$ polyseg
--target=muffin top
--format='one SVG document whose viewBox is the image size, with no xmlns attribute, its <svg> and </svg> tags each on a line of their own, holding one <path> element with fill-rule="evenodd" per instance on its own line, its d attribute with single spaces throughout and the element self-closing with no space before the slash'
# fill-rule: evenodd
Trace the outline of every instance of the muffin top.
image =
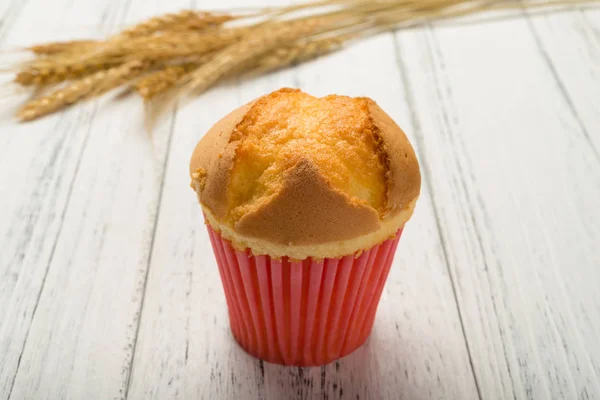
<svg viewBox="0 0 600 400">
<path fill-rule="evenodd" d="M 249 247 L 256 254 L 268 254 L 275 257 L 286 256 L 300 259 L 308 257 L 337 257 L 369 248 L 393 235 L 409 219 L 420 190 L 420 171 L 414 152 L 404 133 L 372 99 L 333 95 L 317 98 L 298 90 L 284 88 L 259 98 L 229 114 L 215 124 L 196 146 L 190 164 L 191 182 L 211 226 L 240 248 Z"/>
</svg>

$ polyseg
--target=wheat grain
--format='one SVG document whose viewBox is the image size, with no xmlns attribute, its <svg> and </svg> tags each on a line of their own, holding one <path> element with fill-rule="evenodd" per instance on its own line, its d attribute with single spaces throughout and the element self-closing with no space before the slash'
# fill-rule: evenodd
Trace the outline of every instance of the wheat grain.
<svg viewBox="0 0 600 400">
<path fill-rule="evenodd" d="M 200 56 L 192 58 L 187 62 L 174 65 L 168 65 L 159 70 L 149 74 L 138 80 L 134 87 L 135 91 L 145 99 L 148 100 L 172 88 L 182 77 L 206 63 L 210 61 L 214 56 L 216 52 L 212 52 Z"/>
<path fill-rule="evenodd" d="M 150 35 L 161 30 L 167 30 L 172 32 L 199 31 L 208 28 L 218 27 L 226 22 L 231 21 L 238 18 L 228 14 L 219 15 L 205 12 L 197 12 L 189 10 L 185 10 L 175 14 L 168 14 L 164 16 L 155 17 L 146 22 L 140 24 L 124 31 L 112 37 L 112 40 L 123 40 Z M 86 51 L 102 44 L 102 41 L 92 40 L 72 40 L 74 41 L 54 42 L 40 44 L 28 47 L 27 49 L 38 55 L 52 55 L 60 53 L 68 53 Z"/>
<path fill-rule="evenodd" d="M 196 56 L 222 48 L 243 38 L 251 30 L 248 28 L 233 28 L 202 32 L 170 32 L 150 37 L 145 37 L 132 40 L 106 52 L 116 56 L 144 58 L 145 59 L 163 59 L 177 57 Z"/>
<path fill-rule="evenodd" d="M 221 47 L 242 37 L 247 30 L 239 29 L 231 29 L 205 34 L 192 33 L 188 31 L 200 31 L 205 28 L 217 26 L 236 18 L 227 14 L 220 15 L 186 10 L 179 13 L 156 17 L 127 30 L 114 37 L 112 41 L 141 38 L 120 46 L 92 40 L 78 40 L 35 45 L 28 48 L 33 53 L 46 56 L 61 55 L 61 58 L 54 59 L 44 58 L 43 68 L 32 66 L 18 73 L 14 81 L 24 86 L 57 83 L 67 79 L 75 79 L 100 70 L 114 66 L 118 62 L 106 62 L 105 58 L 119 56 L 128 61 L 134 59 L 162 59 L 201 53 L 208 50 Z M 166 34 L 160 37 L 142 38 L 159 30 L 171 28 L 176 34 Z M 140 54 L 131 56 L 132 48 L 139 50 Z M 90 52 L 91 56 L 81 55 L 86 52 Z M 79 53 L 79 57 L 67 57 Z M 99 47 L 100 51 L 91 51 Z"/>
<path fill-rule="evenodd" d="M 253 15 L 264 18 L 250 25 L 236 28 L 223 28 L 222 24 L 241 17 L 188 10 L 156 17 L 129 28 L 105 41 L 84 40 L 43 44 L 28 48 L 38 56 L 34 61 L 22 65 L 15 78 L 19 85 L 50 89 L 50 84 L 69 79 L 79 79 L 72 84 L 29 103 L 19 113 L 21 120 L 29 120 L 61 108 L 78 100 L 129 82 L 153 65 L 162 68 L 137 82 L 135 89 L 146 99 L 151 99 L 154 105 L 171 96 L 202 92 L 223 78 L 243 74 L 258 74 L 304 61 L 337 50 L 351 37 L 364 37 L 390 30 L 417 25 L 429 21 L 453 18 L 488 10 L 529 9 L 594 2 L 599 0 L 371 0 L 317 0 L 312 2 L 294 6 L 265 9 Z M 298 11 L 308 12 L 310 16 L 284 21 Z M 327 38 L 315 38 L 327 34 Z"/>
<path fill-rule="evenodd" d="M 80 56 L 74 60 L 66 60 L 67 64 L 74 61 L 79 62 L 100 62 L 107 59 L 117 59 L 121 61 L 128 61 L 136 59 L 143 60 L 163 60 L 183 57 L 198 56 L 221 48 L 240 40 L 252 29 L 241 27 L 200 32 L 166 32 L 151 36 L 134 38 L 126 41 L 108 43 L 100 49 Z"/>
<path fill-rule="evenodd" d="M 206 13 L 200 13 L 196 18 L 192 18 L 180 24 L 176 24 L 168 28 L 168 31 L 174 32 L 189 31 L 200 31 L 211 28 L 215 28 L 219 27 L 225 23 L 231 21 L 238 19 L 239 18 L 227 14 L 219 15 L 212 14 Z"/>
<path fill-rule="evenodd" d="M 150 131 L 178 96 L 188 94 L 198 94 L 206 90 L 221 78 L 246 65 L 250 64 L 263 54 L 287 43 L 292 42 L 304 36 L 314 34 L 330 25 L 335 23 L 338 19 L 320 18 L 309 20 L 299 20 L 283 22 L 271 22 L 251 32 L 242 40 L 229 46 L 215 54 L 214 58 L 198 68 L 180 78 L 176 85 L 175 90 L 153 98 L 151 102 L 147 102 L 145 124 Z"/>
<path fill-rule="evenodd" d="M 288 66 L 292 64 L 304 62 L 339 49 L 345 41 L 355 37 L 347 35 L 338 37 L 331 37 L 299 43 L 275 49 L 256 60 L 254 64 L 247 66 L 242 64 L 225 75 L 229 77 L 244 73 L 248 69 L 248 74 L 257 75 Z M 147 75 L 136 82 L 135 89 L 144 99 L 149 100 L 162 93 L 174 87 L 179 80 L 211 59 L 212 54 L 198 62 L 193 62 L 180 65 L 168 66 L 161 70 Z"/>
<path fill-rule="evenodd" d="M 156 32 L 173 29 L 180 29 L 177 27 L 186 26 L 195 27 L 195 29 L 203 29 L 210 26 L 216 26 L 233 19 L 233 16 L 225 14 L 221 15 L 205 12 L 198 12 L 190 10 L 184 10 L 177 13 L 167 14 L 151 18 L 121 32 L 109 40 L 118 41 L 146 36 L 150 35 Z"/>
<path fill-rule="evenodd" d="M 150 67 L 149 63 L 138 61 L 133 61 L 123 65 L 113 68 L 95 73 L 95 74 L 74 82 L 66 87 L 56 90 L 40 98 L 32 100 L 24 105 L 16 115 L 22 121 L 29 121 L 54 112 L 74 103 L 84 98 L 98 95 L 119 86 L 124 83 L 128 82 L 140 75 L 145 70 Z"/>
<path fill-rule="evenodd" d="M 39 55 L 53 55 L 61 53 L 70 53 L 84 51 L 88 50 L 98 45 L 99 41 L 89 40 L 75 40 L 71 41 L 59 42 L 54 42 L 43 44 L 35 45 L 28 48 L 32 52 Z"/>
<path fill-rule="evenodd" d="M 148 100 L 165 91 L 173 87 L 180 78 L 191 71 L 199 67 L 200 63 L 186 63 L 184 64 L 168 66 L 160 70 L 150 74 L 140 79 L 135 85 L 135 91 L 143 97 L 143 98 Z"/>
<path fill-rule="evenodd" d="M 329 37 L 316 40 L 311 40 L 296 44 L 292 46 L 287 46 L 276 49 L 260 58 L 256 64 L 249 72 L 249 74 L 256 75 L 262 74 L 292 65 L 308 61 L 340 49 L 345 42 L 355 37 L 354 35 L 345 35 L 337 37 Z"/>
<path fill-rule="evenodd" d="M 184 91 L 202 92 L 232 70 L 251 62 L 257 57 L 286 43 L 294 41 L 301 37 L 315 33 L 324 27 L 335 22 L 335 20 L 316 18 L 318 19 L 284 22 L 274 22 L 252 32 L 245 38 L 239 42 L 231 45 L 216 54 L 213 59 L 193 72 L 182 87 Z"/>
<path fill-rule="evenodd" d="M 247 28 L 234 28 L 205 33 L 189 32 L 168 33 L 149 37 L 141 37 L 113 44 L 101 50 L 93 51 L 82 55 L 70 54 L 36 60 L 27 64 L 16 75 L 14 81 L 22 86 L 43 85 L 81 78 L 96 72 L 130 61 L 151 61 L 172 60 L 177 58 L 194 57 L 222 48 L 241 39 L 251 29 Z"/>
<path fill-rule="evenodd" d="M 45 66 L 33 67 L 26 67 L 15 75 L 14 82 L 24 86 L 41 86 L 58 83 L 68 80 L 79 79 L 96 72 L 111 68 L 120 63 L 113 60 L 113 62 L 96 60 L 91 60 L 91 62 L 79 62 L 68 64 L 54 64 L 50 63 Z"/>
</svg>

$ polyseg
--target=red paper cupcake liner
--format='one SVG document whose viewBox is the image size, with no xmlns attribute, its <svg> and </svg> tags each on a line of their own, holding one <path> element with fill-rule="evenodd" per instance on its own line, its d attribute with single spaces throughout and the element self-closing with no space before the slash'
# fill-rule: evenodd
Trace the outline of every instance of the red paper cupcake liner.
<svg viewBox="0 0 600 400">
<path fill-rule="evenodd" d="M 268 256 L 253 256 L 249 250 L 238 251 L 207 224 L 212 246 L 216 257 L 228 307 L 231 329 L 234 337 L 245 351 L 258 358 L 269 362 L 287 365 L 310 366 L 327 364 L 354 351 L 366 341 L 372 329 L 378 304 L 389 272 L 402 230 L 398 231 L 395 238 L 386 241 L 364 252 L 358 257 L 351 255 L 340 258 L 328 258 L 319 261 L 308 259 L 301 261 L 291 261 L 287 258 L 275 259 Z"/>
</svg>

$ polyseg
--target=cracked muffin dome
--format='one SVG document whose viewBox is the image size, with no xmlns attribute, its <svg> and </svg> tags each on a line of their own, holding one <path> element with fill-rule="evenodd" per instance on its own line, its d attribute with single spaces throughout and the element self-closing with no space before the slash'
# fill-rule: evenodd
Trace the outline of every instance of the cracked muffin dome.
<svg viewBox="0 0 600 400">
<path fill-rule="evenodd" d="M 209 225 L 240 249 L 250 248 L 253 253 L 278 257 L 287 256 L 294 259 L 340 257 L 365 250 L 393 236 L 410 218 L 420 191 L 420 170 L 414 151 L 404 133 L 392 119 L 371 99 L 333 95 L 317 98 L 298 90 L 284 88 L 259 98 L 235 110 L 216 123 L 196 146 L 190 162 L 191 186 L 196 191 Z"/>
</svg>

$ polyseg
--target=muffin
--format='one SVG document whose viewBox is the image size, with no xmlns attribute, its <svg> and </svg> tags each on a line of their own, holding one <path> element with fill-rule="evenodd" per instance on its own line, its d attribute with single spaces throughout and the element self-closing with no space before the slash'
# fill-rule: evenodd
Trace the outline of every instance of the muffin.
<svg viewBox="0 0 600 400">
<path fill-rule="evenodd" d="M 245 351 L 265 361 L 288 365 L 323 365 L 350 353 L 362 345 L 370 334 L 381 294 L 404 226 L 411 216 L 420 192 L 420 169 L 414 150 L 400 127 L 371 99 L 333 95 L 317 98 L 298 90 L 284 88 L 261 97 L 235 110 L 216 123 L 197 144 L 190 162 L 191 185 L 197 194 L 202 209 L 224 288 L 233 336 Z"/>
</svg>

